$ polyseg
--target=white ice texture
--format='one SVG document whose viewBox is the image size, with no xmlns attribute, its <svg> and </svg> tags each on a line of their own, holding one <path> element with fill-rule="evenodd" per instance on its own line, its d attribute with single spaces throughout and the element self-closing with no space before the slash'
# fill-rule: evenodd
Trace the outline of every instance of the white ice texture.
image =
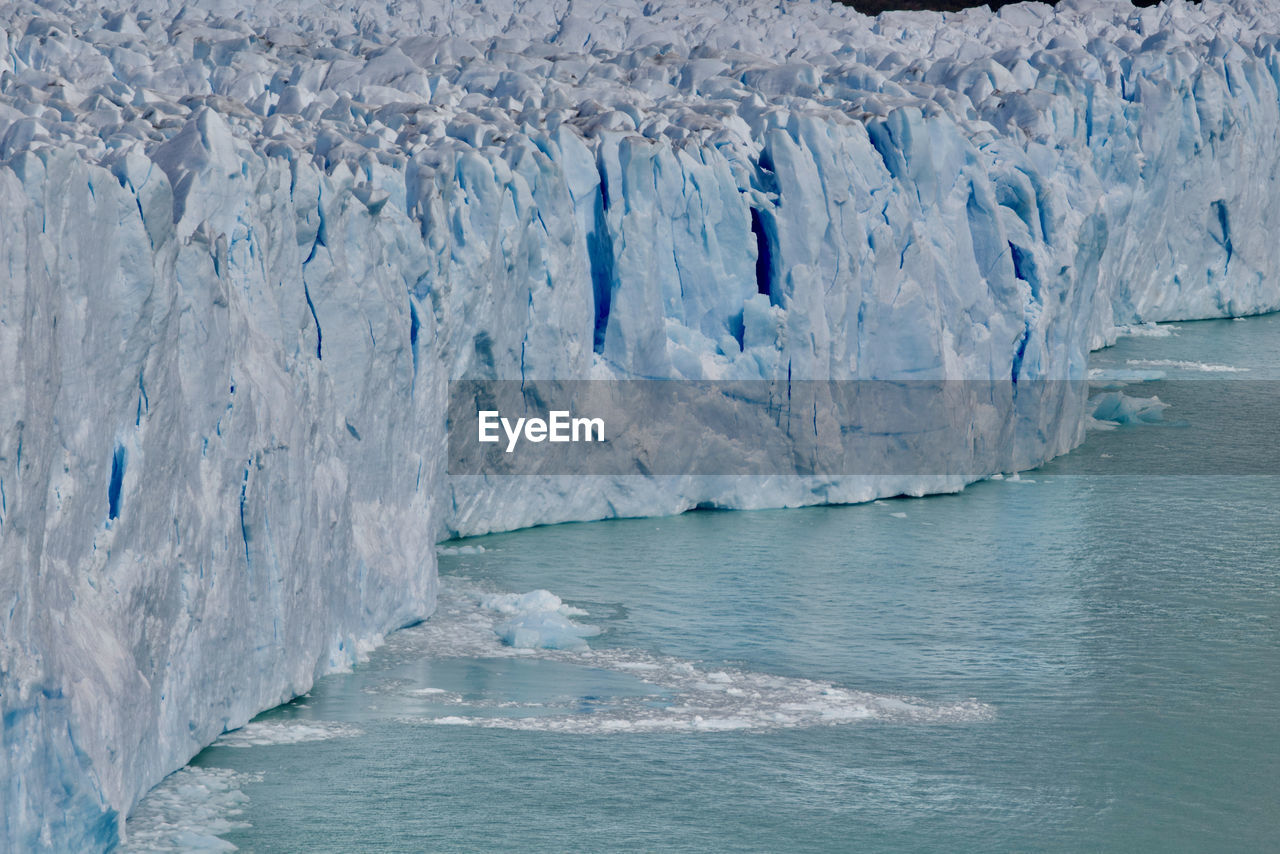
<svg viewBox="0 0 1280 854">
<path fill-rule="evenodd" d="M 1135 9 L 1122 0 L 1070 0 L 950 14 L 892 13 L 872 19 L 823 0 L 520 0 L 315 3 L 310 0 L 47 0 L 0 5 L 0 681 L 0 849 L 109 847 L 138 796 L 218 736 L 356 659 L 387 632 L 432 612 L 439 538 L 562 520 L 676 512 L 695 506 L 790 506 L 962 488 L 958 478 L 447 478 L 442 453 L 449 378 L 1004 379 L 1083 378 L 1088 351 L 1139 323 L 1263 312 L 1280 307 L 1280 206 L 1273 205 L 1280 154 L 1280 0 L 1209 0 Z M 1027 466 L 1069 449 L 1084 436 L 1085 400 L 1048 397 L 1028 403 L 1040 426 Z"/>
<path fill-rule="evenodd" d="M 481 597 L 481 607 L 509 617 L 495 625 L 494 631 L 506 645 L 519 649 L 584 650 L 588 647 L 586 639 L 601 633 L 596 627 L 575 623 L 570 617 L 586 615 L 583 611 L 564 604 L 558 597 L 546 590 L 537 590 L 524 594 L 494 594 Z"/>
<path fill-rule="evenodd" d="M 1170 405 L 1160 401 L 1157 396 L 1147 397 L 1133 397 L 1118 391 L 1108 391 L 1090 398 L 1088 402 L 1091 417 L 1095 423 L 1091 425 L 1103 429 L 1113 428 L 1117 426 L 1155 423 L 1163 420 L 1163 412 Z"/>
</svg>

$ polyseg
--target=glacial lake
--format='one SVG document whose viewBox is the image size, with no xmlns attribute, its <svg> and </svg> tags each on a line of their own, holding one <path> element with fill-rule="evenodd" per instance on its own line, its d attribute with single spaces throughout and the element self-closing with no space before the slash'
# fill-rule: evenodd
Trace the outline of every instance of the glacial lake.
<svg viewBox="0 0 1280 854">
<path fill-rule="evenodd" d="M 354 672 L 323 678 L 308 696 L 268 712 L 203 752 L 146 798 L 129 821 L 130 851 L 236 847 L 253 852 L 452 851 L 1177 851 L 1280 850 L 1280 479 L 1272 474 L 1183 474 L 1204 469 L 1196 449 L 1233 436 L 1230 405 L 1182 407 L 1173 399 L 1161 423 L 1094 432 L 1074 454 L 1016 478 L 981 482 L 956 495 L 782 511 L 689 513 L 678 517 L 560 525 L 443 544 L 441 612 L 420 626 L 397 633 Z M 1132 336 L 1091 356 L 1099 371 L 1159 371 L 1168 380 L 1280 379 L 1280 315 L 1244 320 L 1173 324 L 1163 336 Z M 520 615 L 515 594 L 537 590 L 560 597 L 564 621 L 600 629 L 586 649 L 518 651 L 501 643 L 493 629 Z M 1274 439 L 1254 435 L 1260 471 L 1277 471 Z M 1116 473 L 1065 474 L 1083 460 L 1117 460 Z M 1148 396 L 1156 384 L 1130 383 L 1123 393 Z"/>
</svg>

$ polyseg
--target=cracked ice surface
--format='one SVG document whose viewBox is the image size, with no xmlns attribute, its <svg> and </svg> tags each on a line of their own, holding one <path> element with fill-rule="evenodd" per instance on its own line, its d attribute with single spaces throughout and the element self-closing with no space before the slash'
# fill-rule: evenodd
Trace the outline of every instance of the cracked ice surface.
<svg viewBox="0 0 1280 854">
<path fill-rule="evenodd" d="M 0 705 L 3 711 L 1 847 L 104 848 L 139 795 L 221 733 L 359 659 L 386 632 L 432 611 L 437 538 L 564 519 L 674 512 L 693 506 L 788 506 L 962 487 L 955 479 L 867 478 L 447 480 L 442 456 L 446 381 L 452 378 L 1083 378 L 1088 350 L 1148 321 L 1255 313 L 1280 306 L 1275 240 L 1280 8 L 1274 0 L 1175 2 L 1147 9 L 1083 0 L 950 14 L 892 13 L 872 19 L 820 2 L 628 2 L 348 3 L 338 10 L 296 1 L 113 4 L 51 0 L 0 4 L 0 444 Z M 1043 430 L 1027 464 L 1067 450 L 1084 436 L 1085 400 L 1045 398 L 1032 406 Z"/>
</svg>

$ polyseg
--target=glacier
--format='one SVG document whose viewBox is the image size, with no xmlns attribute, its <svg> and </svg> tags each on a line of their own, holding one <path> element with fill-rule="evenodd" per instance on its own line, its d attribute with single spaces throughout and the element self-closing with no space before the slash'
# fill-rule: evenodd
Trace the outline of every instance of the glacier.
<svg viewBox="0 0 1280 854">
<path fill-rule="evenodd" d="M 1123 0 L 1083 0 L 870 18 L 821 0 L 626 0 L 590 6 L 565 0 L 347 2 L 339 10 L 301 0 L 136 0 L 127 10 L 96 0 L 21 0 L 0 4 L 0 438 L 0 848 L 109 849 L 141 794 L 216 738 L 364 656 L 388 632 L 430 615 L 437 597 L 434 544 L 443 538 L 574 519 L 681 512 L 694 506 L 780 507 L 962 489 L 965 477 L 448 477 L 445 460 L 447 383 L 459 379 L 1082 379 L 1089 351 L 1149 322 L 1256 314 L 1280 308 L 1275 188 L 1280 162 L 1280 4 L 1273 0 L 1175 0 L 1139 10 Z M 1049 395 L 1033 402 L 1039 427 L 1023 468 L 1077 446 L 1091 416 L 1083 396 Z"/>
</svg>

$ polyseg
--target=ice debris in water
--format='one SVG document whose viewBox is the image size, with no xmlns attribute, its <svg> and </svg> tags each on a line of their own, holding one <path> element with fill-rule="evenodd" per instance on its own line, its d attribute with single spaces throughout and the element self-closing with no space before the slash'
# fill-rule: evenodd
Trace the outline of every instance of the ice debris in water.
<svg viewBox="0 0 1280 854">
<path fill-rule="evenodd" d="M 250 825 L 236 819 L 249 799 L 241 789 L 243 785 L 262 780 L 260 775 L 243 773 L 223 768 L 195 767 L 182 768 L 168 777 L 152 791 L 130 818 L 128 843 L 122 848 L 123 854 L 141 854 L 145 852 L 210 852 L 235 851 L 236 847 L 218 836 Z"/>
<path fill-rule="evenodd" d="M 456 556 L 473 555 L 485 553 L 487 549 L 483 546 L 471 545 L 465 546 L 441 546 L 437 548 L 437 554 L 441 556 Z"/>
<path fill-rule="evenodd" d="M 1090 398 L 1089 405 L 1091 416 L 1090 426 L 1094 429 L 1110 429 L 1119 425 L 1140 424 L 1163 421 L 1163 412 L 1169 405 L 1155 396 L 1145 398 L 1129 396 L 1117 391 L 1110 391 Z"/>
<path fill-rule="evenodd" d="M 251 747 L 294 744 L 360 735 L 361 729 L 344 723 L 316 721 L 264 721 L 250 723 L 238 729 L 226 733 L 215 742 L 215 746 L 232 747 Z"/>
<path fill-rule="evenodd" d="M 600 628 L 575 623 L 569 618 L 573 616 L 585 616 L 585 611 L 565 605 L 559 597 L 545 590 L 540 589 L 524 594 L 494 594 L 482 596 L 480 601 L 481 607 L 511 617 L 494 626 L 494 632 L 509 646 L 520 649 L 584 650 L 588 648 L 585 638 L 600 634 Z"/>
<path fill-rule="evenodd" d="M 1148 322 L 1147 323 L 1119 325 L 1115 329 L 1117 337 L 1137 337 L 1164 338 L 1173 336 L 1179 327 L 1171 324 L 1159 324 Z"/>
<path fill-rule="evenodd" d="M 1250 369 L 1222 364 L 1216 364 L 1185 360 L 1163 359 L 1130 359 L 1126 362 L 1132 366 L 1140 368 L 1169 368 L 1195 372 L 1216 373 L 1231 373 L 1248 372 Z"/>
<path fill-rule="evenodd" d="M 565 616 L 560 598 L 542 589 L 523 594 L 480 593 L 466 583 L 452 578 L 442 587 L 439 610 L 431 619 L 396 636 L 391 642 L 393 653 L 404 658 L 488 658 L 505 656 L 542 659 L 638 677 L 653 687 L 652 694 L 595 698 L 596 702 L 533 703 L 505 702 L 497 706 L 458 695 L 400 686 L 395 690 L 413 698 L 453 707 L 445 714 L 402 718 L 409 723 L 596 734 L 631 732 L 705 732 L 822 726 L 876 720 L 910 723 L 961 723 L 988 720 L 996 714 L 991 706 L 971 698 L 934 702 L 914 698 L 877 695 L 817 680 L 763 673 L 723 666 L 708 667 L 692 661 L 625 648 L 602 649 L 541 647 L 516 649 L 495 637 L 494 616 L 541 614 Z"/>
<path fill-rule="evenodd" d="M 1090 385 L 1111 390 L 1115 390 L 1133 382 L 1144 382 L 1163 379 L 1166 375 L 1164 371 L 1129 368 L 1091 368 L 1088 373 L 1088 378 Z"/>
</svg>

